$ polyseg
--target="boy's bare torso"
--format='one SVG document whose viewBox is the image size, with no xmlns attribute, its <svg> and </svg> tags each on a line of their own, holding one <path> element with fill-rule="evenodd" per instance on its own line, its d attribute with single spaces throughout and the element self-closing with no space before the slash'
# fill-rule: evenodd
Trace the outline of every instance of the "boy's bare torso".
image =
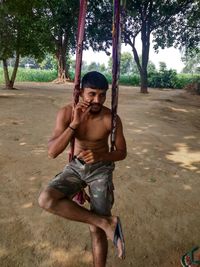
<svg viewBox="0 0 200 267">
<path fill-rule="evenodd" d="M 82 151 L 87 150 L 91 150 L 96 153 L 105 153 L 109 151 L 109 149 L 108 140 L 111 129 L 111 110 L 103 106 L 101 112 L 97 114 L 92 114 L 88 113 L 87 115 L 76 130 L 74 135 L 75 139 L 75 143 L 74 154 L 77 155 Z M 72 113 L 72 108 L 71 111 Z"/>
</svg>

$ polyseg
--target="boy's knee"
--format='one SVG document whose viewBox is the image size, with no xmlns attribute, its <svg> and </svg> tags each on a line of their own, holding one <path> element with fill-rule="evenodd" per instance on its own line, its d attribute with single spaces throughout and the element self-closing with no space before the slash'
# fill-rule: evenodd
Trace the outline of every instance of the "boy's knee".
<svg viewBox="0 0 200 267">
<path fill-rule="evenodd" d="M 55 203 L 55 201 L 52 197 L 50 193 L 49 194 L 48 190 L 45 190 L 41 192 L 40 195 L 38 199 L 38 203 L 40 207 L 46 210 L 48 210 L 52 209 Z"/>
</svg>

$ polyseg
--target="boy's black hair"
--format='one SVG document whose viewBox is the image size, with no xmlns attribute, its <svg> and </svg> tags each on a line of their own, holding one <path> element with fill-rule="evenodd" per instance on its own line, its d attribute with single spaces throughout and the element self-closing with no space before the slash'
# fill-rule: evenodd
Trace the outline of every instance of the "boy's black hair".
<svg viewBox="0 0 200 267">
<path fill-rule="evenodd" d="M 109 86 L 106 77 L 102 74 L 96 71 L 93 71 L 89 72 L 83 76 L 81 86 L 81 90 L 83 90 L 85 88 L 90 88 L 94 89 L 107 90 Z"/>
</svg>

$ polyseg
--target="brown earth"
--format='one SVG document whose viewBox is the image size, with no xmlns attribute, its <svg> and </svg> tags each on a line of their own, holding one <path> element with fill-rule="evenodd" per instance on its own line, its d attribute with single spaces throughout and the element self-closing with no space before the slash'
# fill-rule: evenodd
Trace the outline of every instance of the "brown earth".
<svg viewBox="0 0 200 267">
<path fill-rule="evenodd" d="M 125 261 L 120 261 L 117 257 L 112 244 L 110 244 L 107 267 L 126 267 L 130 266 L 139 267 L 143 266 L 150 267 L 175 267 L 180 266 L 179 257 L 194 245 L 200 245 L 199 225 L 200 219 L 200 96 L 194 96 L 180 90 L 163 90 L 151 89 L 148 95 L 141 95 L 138 88 L 121 87 L 119 99 L 119 113 L 122 119 L 128 146 L 128 155 L 125 160 L 116 164 L 116 170 L 114 174 L 115 190 L 115 204 L 112 213 L 120 215 L 123 225 L 126 240 L 127 256 Z M 52 131 L 57 110 L 72 98 L 72 84 L 60 85 L 45 83 L 17 83 L 16 87 L 20 90 L 6 91 L 1 88 L 0 95 L 0 204 L 0 267 L 88 267 L 92 265 L 91 247 L 88 226 L 83 224 L 62 219 L 43 211 L 38 207 L 37 200 L 40 189 L 48 183 L 49 179 L 62 169 L 67 160 L 66 152 L 53 160 L 47 158 L 47 141 Z"/>
</svg>

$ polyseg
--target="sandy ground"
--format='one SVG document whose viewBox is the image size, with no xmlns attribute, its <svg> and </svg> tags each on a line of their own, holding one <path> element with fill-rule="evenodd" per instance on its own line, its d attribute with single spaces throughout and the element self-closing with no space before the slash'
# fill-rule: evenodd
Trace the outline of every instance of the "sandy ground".
<svg viewBox="0 0 200 267">
<path fill-rule="evenodd" d="M 123 224 L 127 250 L 127 256 L 125 261 L 121 261 L 117 258 L 113 245 L 109 243 L 108 267 L 143 267 L 171 267 L 180 266 L 179 259 L 182 254 L 196 244 L 200 245 L 199 225 L 200 217 L 200 97 L 191 95 L 181 90 L 160 90 L 152 89 L 148 95 L 141 95 L 138 88 L 120 87 L 119 113 L 123 121 L 125 134 L 128 146 L 128 155 L 125 160 L 116 164 L 116 170 L 114 174 L 115 192 L 115 204 L 112 213 L 120 215 Z M 80 223 L 76 223 L 65 220 L 41 210 L 38 206 L 37 199 L 39 192 L 57 172 L 61 171 L 67 160 L 66 152 L 53 160 L 47 158 L 47 140 L 51 134 L 58 108 L 71 100 L 72 96 L 72 84 L 62 85 L 34 83 L 19 83 L 15 85 L 19 90 L 7 91 L 0 88 L 0 225 L 0 267 L 92 267 L 91 247 L 88 226 Z M 109 105 L 109 98 L 106 105 Z"/>
</svg>

